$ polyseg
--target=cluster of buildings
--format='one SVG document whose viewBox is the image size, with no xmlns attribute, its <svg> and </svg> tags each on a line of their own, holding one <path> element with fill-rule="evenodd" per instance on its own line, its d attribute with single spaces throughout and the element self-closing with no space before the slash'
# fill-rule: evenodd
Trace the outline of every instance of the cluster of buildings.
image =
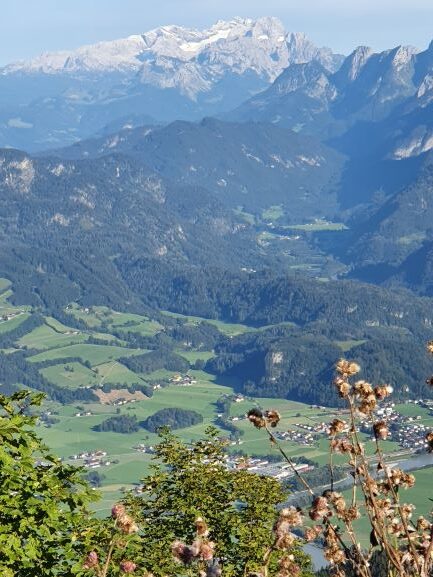
<svg viewBox="0 0 433 577">
<path fill-rule="evenodd" d="M 229 456 L 227 459 L 227 467 L 233 469 L 237 469 L 241 468 L 262 476 L 267 476 L 279 480 L 285 479 L 294 476 L 295 473 L 290 465 L 285 462 L 271 462 L 265 459 L 257 458 L 247 458 L 239 462 L 239 460 Z M 299 464 L 294 466 L 298 473 L 302 474 L 312 470 L 314 467 L 307 464 Z"/>
<path fill-rule="evenodd" d="M 127 399 L 122 397 L 112 401 L 110 404 L 113 406 L 122 406 L 130 403 L 134 403 L 137 402 L 138 399 L 132 398 Z"/>
<path fill-rule="evenodd" d="M 402 448 L 415 449 L 413 450 L 427 448 L 426 435 L 431 429 L 420 423 L 415 423 L 408 423 L 402 426 L 392 435 L 392 439 L 398 442 Z"/>
<path fill-rule="evenodd" d="M 70 458 L 74 460 L 84 460 L 84 467 L 90 469 L 94 469 L 99 468 L 102 466 L 107 466 L 111 464 L 111 461 L 104 459 L 107 455 L 107 452 L 102 450 L 94 450 L 96 451 L 84 452 L 70 456 Z"/>
<path fill-rule="evenodd" d="M 148 446 L 142 443 L 141 443 L 137 445 L 132 448 L 137 451 L 142 453 L 153 454 L 155 453 L 155 450 L 153 446 Z"/>
<path fill-rule="evenodd" d="M 16 311 L 18 312 L 11 312 L 1 315 L 0 319 L 2 322 L 6 322 L 11 320 L 14 318 L 23 314 L 21 311 Z"/>
<path fill-rule="evenodd" d="M 178 386 L 190 386 L 198 382 L 195 379 L 189 375 L 186 375 L 176 374 L 169 378 L 170 383 L 171 383 Z"/>
<path fill-rule="evenodd" d="M 402 448 L 407 449 L 416 450 L 425 448 L 426 444 L 425 437 L 430 428 L 425 426 L 422 422 L 422 415 L 409 416 L 399 413 L 395 408 L 395 403 L 388 403 L 382 404 L 381 408 L 376 411 L 376 417 L 385 420 L 389 428 L 390 432 L 388 439 L 397 442 Z M 433 414 L 433 401 L 427 400 L 408 400 L 405 404 L 411 404 L 420 406 L 420 407 L 429 409 L 431 414 Z M 371 422 L 365 421 L 362 425 L 361 430 L 366 433 L 371 434 Z"/>
<path fill-rule="evenodd" d="M 316 440 L 317 436 L 309 432 L 307 433 L 302 432 L 290 429 L 289 430 L 276 433 L 276 437 L 280 440 L 283 440 L 295 442 L 304 446 L 312 446 Z"/>
</svg>

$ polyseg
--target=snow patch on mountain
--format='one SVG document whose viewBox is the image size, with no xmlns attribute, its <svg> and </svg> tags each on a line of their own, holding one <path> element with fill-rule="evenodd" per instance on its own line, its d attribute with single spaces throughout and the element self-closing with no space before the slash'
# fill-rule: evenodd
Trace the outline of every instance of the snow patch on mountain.
<svg viewBox="0 0 433 577">
<path fill-rule="evenodd" d="M 222 67 L 241 74 L 249 68 L 274 80 L 283 69 L 293 62 L 306 62 L 314 58 L 321 60 L 325 66 L 334 67 L 338 58 L 328 49 L 319 49 L 310 42 L 304 34 L 287 34 L 282 23 L 277 18 L 265 17 L 257 20 L 238 18 L 228 21 L 219 21 L 209 29 L 203 30 L 190 29 L 173 25 L 160 27 L 140 35 L 133 35 L 126 38 L 82 47 L 76 50 L 47 53 L 26 62 L 20 61 L 9 65 L 0 70 L 0 74 L 63 74 L 116 72 L 124 74 L 139 72 L 143 81 L 155 81 L 159 85 L 163 84 L 158 78 L 165 74 L 165 86 L 169 87 L 184 83 L 182 75 L 196 82 L 198 91 L 207 90 L 209 83 L 208 77 L 222 76 Z M 174 75 L 170 82 L 166 76 Z"/>
</svg>

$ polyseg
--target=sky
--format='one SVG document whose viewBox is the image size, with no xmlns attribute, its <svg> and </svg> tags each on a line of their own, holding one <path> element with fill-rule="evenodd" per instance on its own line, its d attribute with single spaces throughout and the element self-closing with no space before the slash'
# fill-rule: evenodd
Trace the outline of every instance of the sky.
<svg viewBox="0 0 433 577">
<path fill-rule="evenodd" d="M 219 19 L 227 19 L 237 16 L 250 17 L 275 16 L 280 18 L 288 31 L 304 32 L 318 45 L 331 47 L 334 51 L 348 54 L 358 45 L 368 45 L 380 50 L 403 44 L 410 44 L 425 49 L 433 38 L 433 0 L 2 0 L 0 26 L 0 65 L 17 60 L 30 58 L 43 52 L 69 49 L 103 40 L 109 40 L 142 33 L 160 25 L 173 24 L 202 28 L 209 26 Z"/>
</svg>

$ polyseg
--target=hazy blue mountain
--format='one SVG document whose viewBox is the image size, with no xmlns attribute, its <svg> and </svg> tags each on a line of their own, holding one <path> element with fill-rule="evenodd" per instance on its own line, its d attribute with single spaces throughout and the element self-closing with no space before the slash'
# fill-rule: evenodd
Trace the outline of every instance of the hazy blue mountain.
<svg viewBox="0 0 433 577">
<path fill-rule="evenodd" d="M 318 134 L 325 138 L 340 135 L 359 121 L 370 122 L 380 121 L 395 111 L 402 104 L 417 99 L 416 106 L 422 106 L 425 101 L 430 98 L 432 66 L 432 45 L 423 53 L 412 47 L 399 47 L 376 54 L 369 47 L 359 47 L 344 60 L 340 68 L 334 72 L 320 65 L 317 61 L 301 64 L 292 64 L 280 75 L 268 89 L 254 96 L 228 115 L 230 119 L 246 121 L 253 120 L 268 121 L 308 133 Z"/>
<path fill-rule="evenodd" d="M 230 21 L 220 21 L 207 30 L 189 29 L 177 26 L 164 26 L 140 35 L 80 48 L 78 50 L 44 54 L 30 61 L 14 63 L 0 69 L 0 146 L 21 147 L 32 151 L 70 143 L 94 134 L 104 127 L 126 116 L 150 116 L 160 121 L 172 121 L 176 119 L 196 119 L 230 110 L 254 94 L 266 88 L 291 63 L 317 60 L 328 69 L 335 70 L 343 59 L 326 48 L 318 49 L 302 34 L 287 33 L 279 19 L 266 17 L 256 20 L 237 18 Z"/>
<path fill-rule="evenodd" d="M 208 263 L 236 269 L 259 264 L 260 256 L 255 250 L 255 238 L 246 225 L 201 187 L 174 184 L 130 158 L 114 155 L 94 160 L 69 161 L 52 158 L 36 159 L 14 150 L 1 150 L 0 155 L 0 244 L 1 248 L 0 275 L 11 279 L 30 303 L 60 302 L 79 297 L 126 305 L 136 300 L 118 271 L 117 259 L 128 261 L 143 257 L 160 259 L 167 262 L 200 266 Z"/>
<path fill-rule="evenodd" d="M 166 177 L 178 183 L 204 187 L 228 207 L 235 208 L 241 205 L 246 211 L 258 212 L 272 205 L 284 205 L 289 218 L 294 222 L 335 213 L 338 176 L 343 162 L 342 156 L 313 138 L 303 136 L 271 124 L 249 123 L 229 123 L 209 118 L 197 123 L 178 121 L 167 126 L 158 128 L 147 127 L 121 131 L 106 137 L 82 142 L 54 153 L 64 158 L 93 158 L 116 152 L 130 156 Z"/>
</svg>

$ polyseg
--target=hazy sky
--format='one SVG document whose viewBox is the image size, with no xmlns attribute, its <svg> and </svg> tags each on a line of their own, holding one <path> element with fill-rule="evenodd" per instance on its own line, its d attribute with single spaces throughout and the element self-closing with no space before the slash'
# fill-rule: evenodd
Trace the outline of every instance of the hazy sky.
<svg viewBox="0 0 433 577">
<path fill-rule="evenodd" d="M 219 19 L 226 19 L 234 16 L 255 17 L 267 15 L 280 17 L 288 31 L 305 31 L 315 43 L 329 46 L 336 51 L 347 53 L 360 44 L 368 44 L 377 49 L 383 49 L 402 44 L 412 44 L 424 49 L 433 38 L 433 0 L 1 0 L 0 41 L 0 64 L 37 55 L 45 51 L 68 49 L 96 41 L 113 39 L 144 32 L 154 27 L 165 24 L 177 24 L 204 28 Z"/>
</svg>

